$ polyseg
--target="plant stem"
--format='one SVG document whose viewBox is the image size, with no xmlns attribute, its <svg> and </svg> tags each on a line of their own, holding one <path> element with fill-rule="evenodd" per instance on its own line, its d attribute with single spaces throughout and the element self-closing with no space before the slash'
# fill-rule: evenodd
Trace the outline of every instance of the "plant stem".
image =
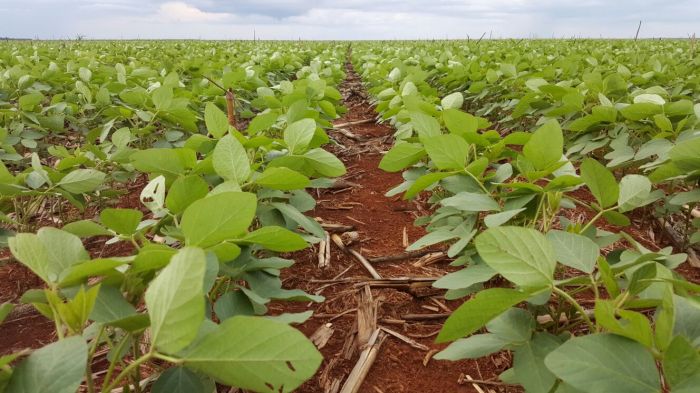
<svg viewBox="0 0 700 393">
<path fill-rule="evenodd" d="M 590 331 L 595 331 L 595 327 L 583 308 L 577 301 L 566 292 L 562 290 L 555 286 L 553 286 L 553 291 L 563 298 L 575 308 L 589 327 Z"/>
<path fill-rule="evenodd" d="M 104 392 L 106 391 L 106 388 L 113 373 L 117 362 L 119 360 L 120 354 L 124 346 L 128 342 L 129 335 L 125 335 L 122 339 L 117 346 L 115 350 L 115 358 L 111 361 L 104 379 L 101 391 Z"/>
<path fill-rule="evenodd" d="M 140 365 L 148 361 L 153 357 L 153 353 L 149 352 L 140 357 L 130 364 L 121 372 L 117 376 L 112 382 L 103 389 L 103 392 L 108 392 L 115 388 L 119 382 L 126 377 L 133 371 L 139 368 Z"/>
<path fill-rule="evenodd" d="M 92 379 L 92 363 L 96 349 L 105 330 L 105 326 L 103 324 L 99 330 L 97 336 L 95 337 L 88 354 L 88 358 L 86 364 L 86 381 L 88 393 L 95 393 L 95 389 L 94 382 Z"/>
<path fill-rule="evenodd" d="M 180 364 L 184 362 L 184 360 L 182 359 L 171 357 L 157 352 L 153 354 L 153 357 L 159 359 L 175 364 Z"/>
</svg>

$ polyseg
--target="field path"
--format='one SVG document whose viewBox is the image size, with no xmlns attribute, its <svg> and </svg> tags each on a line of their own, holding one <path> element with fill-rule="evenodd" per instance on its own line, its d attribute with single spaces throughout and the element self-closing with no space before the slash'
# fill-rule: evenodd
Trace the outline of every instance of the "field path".
<svg viewBox="0 0 700 393">
<path fill-rule="evenodd" d="M 430 288 L 430 283 L 420 282 L 404 283 L 395 281 L 369 282 L 371 275 L 354 256 L 344 254 L 337 245 L 331 244 L 331 261 L 326 268 L 318 268 L 318 245 L 293 256 L 297 263 L 282 273 L 285 287 L 302 289 L 325 296 L 326 301 L 318 304 L 275 303 L 270 307 L 273 312 L 300 312 L 313 308 L 315 316 L 299 327 L 308 337 L 328 323 L 334 334 L 321 349 L 325 359 L 317 375 L 300 388 L 300 393 L 334 392 L 345 383 L 374 327 L 385 327 L 410 339 L 412 343 L 387 335 L 367 376 L 358 391 L 379 393 L 412 392 L 434 393 L 453 392 L 477 392 L 471 384 L 463 384 L 464 374 L 483 380 L 493 378 L 509 364 L 509 359 L 501 354 L 475 361 L 452 362 L 428 360 L 430 355 L 445 346 L 432 343 L 445 318 L 434 314 L 444 314 L 460 305 L 461 301 L 451 302 L 443 300 L 443 292 Z M 341 86 L 347 113 L 334 123 L 346 131 L 329 131 L 330 136 L 339 143 L 328 148 L 344 162 L 349 171 L 337 187 L 316 193 L 318 206 L 310 215 L 325 223 L 352 226 L 359 239 L 347 246 L 369 259 L 405 253 L 405 241 L 411 244 L 426 233 L 423 229 L 413 225 L 414 218 L 427 214 L 424 201 L 403 201 L 400 196 L 386 198 L 385 193 L 402 182 L 401 173 L 386 173 L 378 168 L 383 153 L 391 147 L 393 127 L 373 121 L 376 116 L 360 78 L 348 61 L 346 65 L 347 78 Z M 422 266 L 414 266 L 422 257 L 372 264 L 383 279 L 411 278 L 419 280 L 438 277 L 451 270 L 445 257 Z M 376 324 L 370 315 L 376 306 Z M 367 324 L 361 323 L 366 319 L 372 320 Z M 363 332 L 357 334 L 358 326 Z M 371 299 L 365 294 L 371 292 Z"/>
</svg>

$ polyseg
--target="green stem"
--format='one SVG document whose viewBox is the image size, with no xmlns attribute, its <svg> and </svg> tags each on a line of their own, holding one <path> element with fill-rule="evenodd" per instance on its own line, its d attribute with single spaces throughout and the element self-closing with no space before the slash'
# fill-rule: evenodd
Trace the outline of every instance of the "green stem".
<svg viewBox="0 0 700 393">
<path fill-rule="evenodd" d="M 180 364 L 184 363 L 184 360 L 182 359 L 171 357 L 157 352 L 153 354 L 153 357 L 159 359 L 175 364 Z"/>
<path fill-rule="evenodd" d="M 555 286 L 553 286 L 553 291 L 563 298 L 575 308 L 581 316 L 588 326 L 590 331 L 595 331 L 595 327 L 583 308 L 577 301 L 566 292 L 562 290 Z"/>
<path fill-rule="evenodd" d="M 123 370 L 122 370 L 112 382 L 103 389 L 103 392 L 108 392 L 117 387 L 117 384 L 123 379 L 128 376 L 131 372 L 140 367 L 140 365 L 148 361 L 153 357 L 153 353 L 149 352 L 140 357 L 130 364 Z"/>
<path fill-rule="evenodd" d="M 120 358 L 120 355 L 122 351 L 124 346 L 127 342 L 129 338 L 129 335 L 125 335 L 119 343 L 114 352 L 114 359 L 111 361 L 104 379 L 101 391 L 106 392 L 106 388 L 116 366 L 117 362 Z"/>
<path fill-rule="evenodd" d="M 88 359 L 86 363 L 86 381 L 87 385 L 88 393 L 95 393 L 95 389 L 94 382 L 92 379 L 92 362 L 98 345 L 103 334 L 106 326 L 102 325 L 99 330 L 97 336 L 95 337 L 88 354 Z"/>
<path fill-rule="evenodd" d="M 618 206 L 614 206 L 614 207 L 608 209 L 604 209 L 599 212 L 594 216 L 592 220 L 587 223 L 581 230 L 580 233 L 583 233 L 592 225 L 599 219 L 603 216 L 603 214 L 609 211 L 613 210 Z"/>
</svg>

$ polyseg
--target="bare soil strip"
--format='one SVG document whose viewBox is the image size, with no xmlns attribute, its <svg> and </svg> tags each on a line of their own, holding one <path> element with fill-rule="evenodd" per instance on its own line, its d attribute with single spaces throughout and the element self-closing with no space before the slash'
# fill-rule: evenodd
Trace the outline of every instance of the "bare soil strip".
<svg viewBox="0 0 700 393">
<path fill-rule="evenodd" d="M 452 270 L 445 259 L 432 254 L 418 253 L 402 257 L 406 246 L 425 234 L 424 230 L 413 225 L 414 218 L 424 213 L 424 204 L 383 196 L 387 191 L 402 181 L 400 173 L 386 173 L 378 168 L 383 152 L 391 148 L 393 128 L 373 121 L 376 116 L 359 77 L 348 62 L 346 66 L 347 77 L 341 87 L 348 112 L 334 124 L 343 131 L 332 130 L 328 133 L 338 143 L 328 148 L 345 163 L 348 173 L 336 187 L 317 193 L 318 207 L 310 214 L 328 225 L 329 232 L 342 223 L 341 232 L 352 226 L 357 234 L 338 235 L 345 241 L 356 239 L 344 248 L 354 251 L 355 255 L 342 251 L 332 239 L 327 243 L 330 248 L 330 260 L 325 268 L 319 268 L 319 245 L 294 255 L 297 264 L 282 272 L 285 287 L 302 289 L 325 296 L 326 302 L 310 305 L 315 315 L 299 327 L 306 335 L 323 339 L 320 346 L 325 359 L 317 375 L 298 390 L 305 393 L 328 392 L 478 392 L 465 376 L 480 380 L 492 380 L 511 363 L 508 354 L 499 354 L 474 361 L 449 362 L 432 360 L 431 356 L 444 346 L 433 342 L 446 314 L 462 303 L 445 301 L 442 292 L 431 288 L 431 281 Z M 275 312 L 307 311 L 309 304 L 276 303 L 270 308 Z M 381 278 L 376 280 L 358 258 L 358 254 L 368 260 Z M 483 391 L 506 391 L 501 387 L 488 386 Z M 321 252 L 323 260 L 328 252 Z"/>
</svg>

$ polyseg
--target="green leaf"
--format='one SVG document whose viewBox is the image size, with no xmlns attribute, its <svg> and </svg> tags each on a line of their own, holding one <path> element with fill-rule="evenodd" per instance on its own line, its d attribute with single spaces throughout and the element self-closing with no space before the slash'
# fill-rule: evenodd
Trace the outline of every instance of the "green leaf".
<svg viewBox="0 0 700 393">
<path fill-rule="evenodd" d="M 475 359 L 492 354 L 501 350 L 509 343 L 493 334 L 477 334 L 466 338 L 457 340 L 440 352 L 435 355 L 433 359 L 440 360 L 448 360 L 455 361 L 465 359 Z"/>
<path fill-rule="evenodd" d="M 626 310 L 616 310 L 614 301 L 606 300 L 597 300 L 595 304 L 595 315 L 596 323 L 607 331 L 636 341 L 649 348 L 653 348 L 653 333 L 649 321 L 645 315 L 637 312 Z M 620 320 L 616 319 L 619 314 Z"/>
<path fill-rule="evenodd" d="M 552 230 L 545 235 L 553 247 L 556 257 L 559 262 L 565 265 L 590 274 L 594 270 L 596 262 L 600 254 L 598 245 L 587 237 L 581 235 L 563 231 L 556 230 Z"/>
<path fill-rule="evenodd" d="M 314 346 L 303 334 L 286 324 L 263 318 L 236 316 L 225 321 L 184 354 L 185 366 L 208 375 L 220 382 L 229 385 L 260 392 L 292 392 L 315 373 L 322 361 L 322 356 Z"/>
<path fill-rule="evenodd" d="M 475 212 L 500 210 L 499 204 L 489 195 L 480 193 L 460 192 L 451 197 L 443 199 L 440 203 L 444 206 L 453 207 L 462 211 Z"/>
<path fill-rule="evenodd" d="M 158 88 L 153 91 L 152 96 L 152 100 L 157 110 L 162 111 L 167 111 L 171 106 L 173 99 L 173 92 L 172 88 L 163 86 Z"/>
<path fill-rule="evenodd" d="M 194 201 L 184 212 L 181 222 L 181 229 L 188 245 L 206 248 L 226 240 L 237 238 L 246 232 L 254 217 L 257 205 L 257 199 L 254 194 L 238 192 L 225 192 Z"/>
<path fill-rule="evenodd" d="M 438 169 L 444 170 L 457 169 L 464 169 L 466 162 L 469 149 L 468 143 L 461 137 L 453 134 L 447 134 L 424 138 L 423 143 L 426 151 L 430 158 Z"/>
<path fill-rule="evenodd" d="M 285 228 L 277 226 L 265 226 L 254 231 L 245 236 L 242 240 L 248 242 L 260 245 L 269 250 L 280 252 L 288 252 L 301 250 L 307 247 L 306 241 L 299 235 Z"/>
<path fill-rule="evenodd" d="M 191 176 L 180 177 L 174 181 L 169 190 L 166 198 L 165 203 L 170 212 L 174 214 L 180 214 L 188 207 L 197 200 L 204 198 L 209 193 L 209 185 L 200 176 L 194 175 L 189 175 Z"/>
<path fill-rule="evenodd" d="M 538 170 L 543 170 L 557 163 L 562 159 L 563 149 L 563 134 L 558 122 L 551 119 L 534 132 L 528 142 L 523 146 L 523 154 L 534 166 Z"/>
<path fill-rule="evenodd" d="M 685 172 L 692 172 L 700 169 L 700 156 L 697 151 L 700 151 L 700 136 L 677 144 L 669 152 L 669 156 L 674 164 L 680 169 Z"/>
<path fill-rule="evenodd" d="M 82 238 L 96 236 L 108 236 L 113 234 L 109 230 L 91 220 L 78 220 L 65 225 L 62 229 L 63 230 L 70 233 Z"/>
<path fill-rule="evenodd" d="M 652 185 L 647 177 L 640 175 L 630 174 L 632 175 L 627 175 L 621 179 L 619 186 L 618 204 L 620 212 L 624 212 L 632 210 L 645 204 L 649 197 Z"/>
<path fill-rule="evenodd" d="M 172 367 L 161 374 L 152 387 L 151 393 L 210 393 L 215 392 L 216 388 L 214 381 L 208 378 L 202 376 L 184 367 Z"/>
<path fill-rule="evenodd" d="M 644 103 L 648 103 L 658 105 L 664 105 L 666 102 L 662 97 L 657 94 L 640 94 L 636 96 L 635 95 L 633 102 L 636 104 Z"/>
<path fill-rule="evenodd" d="M 379 165 L 379 168 L 388 172 L 397 172 L 411 166 L 421 160 L 426 154 L 425 149 L 420 144 L 406 143 L 400 143 L 393 146 L 382 159 Z"/>
<path fill-rule="evenodd" d="M 204 319 L 204 302 L 203 285 L 206 263 L 204 251 L 198 248 L 187 247 L 182 249 L 172 257 L 170 262 L 150 284 L 145 295 L 145 300 L 151 321 L 151 341 L 156 348 L 166 353 L 175 353 L 189 345 L 196 336 L 200 325 Z"/>
<path fill-rule="evenodd" d="M 456 272 L 449 273 L 434 282 L 433 287 L 445 289 L 460 289 L 467 288 L 475 284 L 485 282 L 489 280 L 497 273 L 487 265 L 483 264 L 479 264 L 465 268 Z"/>
<path fill-rule="evenodd" d="M 664 354 L 663 363 L 663 369 L 666 380 L 671 387 L 674 388 L 700 375 L 700 354 L 684 336 L 676 336 L 671 342 L 668 348 Z"/>
<path fill-rule="evenodd" d="M 275 208 L 281 212 L 285 217 L 295 222 L 300 226 L 313 235 L 319 238 L 325 237 L 325 232 L 318 222 L 306 216 L 293 206 L 289 204 L 276 202 L 270 204 Z"/>
<path fill-rule="evenodd" d="M 531 313 L 526 310 L 518 308 L 511 308 L 485 325 L 487 330 L 503 340 L 515 344 L 521 344 L 529 341 L 536 326 L 536 322 Z"/>
<path fill-rule="evenodd" d="M 4 304 L 0 304 L 0 324 L 1 324 L 14 308 L 14 305 L 10 303 L 2 303 Z"/>
<path fill-rule="evenodd" d="M 661 391 L 658 371 L 653 356 L 641 345 L 626 338 L 610 334 L 592 334 L 571 339 L 549 354 L 545 359 L 546 366 L 558 377 L 575 388 L 588 393 L 610 392 L 623 393 L 657 393 Z"/>
<path fill-rule="evenodd" d="M 36 234 L 21 233 L 9 239 L 9 244 L 12 255 L 48 283 L 58 283 L 67 272 L 71 266 L 81 261 L 90 259 L 81 241 L 77 236 L 61 230 L 49 227 L 40 229 Z"/>
<path fill-rule="evenodd" d="M 136 169 L 142 172 L 161 174 L 169 176 L 178 176 L 196 164 L 196 154 L 193 150 L 184 148 L 180 149 L 155 148 L 151 149 L 141 150 L 134 153 L 130 156 L 132 163 Z"/>
<path fill-rule="evenodd" d="M 134 234 L 143 217 L 143 213 L 141 211 L 133 209 L 113 208 L 106 208 L 100 214 L 100 218 L 103 224 L 108 228 L 121 235 L 130 235 Z"/>
<path fill-rule="evenodd" d="M 300 154 L 305 152 L 314 136 L 316 129 L 316 123 L 314 119 L 306 118 L 288 125 L 283 134 L 284 140 L 291 154 Z"/>
<path fill-rule="evenodd" d="M 88 352 L 87 342 L 80 336 L 73 336 L 48 345 L 34 352 L 17 366 L 14 371 L 7 387 L 4 393 L 36 393 L 40 392 L 63 393 L 75 393 L 83 379 Z"/>
<path fill-rule="evenodd" d="M 488 228 L 495 227 L 499 226 L 507 222 L 521 212 L 526 210 L 526 208 L 518 208 L 520 209 L 509 210 L 502 212 L 498 213 L 490 214 L 484 217 L 484 222 Z"/>
<path fill-rule="evenodd" d="M 214 103 L 210 102 L 205 105 L 204 115 L 205 119 L 205 124 L 208 131 L 212 136 L 216 138 L 220 138 L 226 134 L 229 129 L 229 125 L 227 115 L 222 111 L 214 104 Z"/>
<path fill-rule="evenodd" d="M 242 144 L 232 135 L 227 135 L 219 140 L 213 152 L 213 166 L 217 174 L 226 180 L 233 181 L 242 186 L 249 177 L 251 173 L 251 169 L 247 153 Z"/>
<path fill-rule="evenodd" d="M 325 177 L 336 177 L 344 175 L 346 173 L 346 169 L 343 163 L 335 156 L 331 153 L 321 148 L 317 148 L 308 151 L 303 156 L 311 168 L 319 175 Z"/>
<path fill-rule="evenodd" d="M 278 113 L 271 112 L 259 114 L 253 118 L 249 125 L 247 130 L 248 134 L 254 135 L 260 132 L 268 129 L 274 125 L 279 117 Z"/>
<path fill-rule="evenodd" d="M 441 102 L 441 106 L 445 109 L 458 109 L 462 107 L 464 100 L 464 98 L 461 92 L 456 92 L 442 98 Z"/>
<path fill-rule="evenodd" d="M 426 138 L 437 136 L 441 134 L 441 128 L 439 122 L 433 117 L 421 112 L 410 112 L 411 122 L 414 129 L 418 134 L 419 138 L 422 140 Z"/>
<path fill-rule="evenodd" d="M 439 181 L 445 178 L 455 175 L 455 172 L 432 172 L 424 175 L 415 180 L 406 191 L 404 195 L 404 199 L 409 199 L 413 197 L 425 189 L 429 187 Z"/>
<path fill-rule="evenodd" d="M 446 321 L 436 340 L 438 342 L 442 342 L 451 341 L 471 334 L 480 329 L 487 323 L 513 306 L 525 300 L 531 296 L 530 294 L 506 288 L 491 288 L 479 292 L 471 299 L 464 303 L 457 309 L 452 314 Z"/>
<path fill-rule="evenodd" d="M 557 378 L 545 365 L 545 358 L 554 350 L 560 346 L 561 342 L 557 337 L 545 332 L 534 334 L 532 340 L 527 341 L 524 345 L 516 347 L 513 357 L 513 368 L 516 380 L 524 387 L 527 392 L 549 392 L 554 385 Z"/>
<path fill-rule="evenodd" d="M 612 206 L 617 202 L 619 194 L 619 188 L 616 180 L 611 172 L 596 160 L 589 158 L 585 158 L 580 167 L 581 176 L 584 181 L 602 208 L 606 208 Z"/>
<path fill-rule="evenodd" d="M 106 175 L 102 172 L 92 169 L 78 169 L 69 173 L 60 180 L 57 185 L 69 192 L 73 194 L 79 194 L 91 192 L 98 188 L 104 181 Z"/>
<path fill-rule="evenodd" d="M 551 285 L 556 262 L 554 251 L 544 235 L 533 229 L 507 226 L 503 227 L 490 228 L 475 238 L 476 249 L 483 260 L 492 268 L 507 279 L 517 285 L 525 287 L 543 287 Z"/>
<path fill-rule="evenodd" d="M 439 243 L 458 237 L 459 235 L 450 231 L 440 230 L 432 232 L 425 235 L 409 246 L 406 250 L 409 251 L 414 251 L 434 244 Z"/>
<path fill-rule="evenodd" d="M 255 181 L 255 183 L 261 186 L 273 189 L 282 190 L 291 190 L 302 189 L 308 187 L 310 183 L 309 178 L 291 169 L 284 167 L 268 167 Z"/>
</svg>

